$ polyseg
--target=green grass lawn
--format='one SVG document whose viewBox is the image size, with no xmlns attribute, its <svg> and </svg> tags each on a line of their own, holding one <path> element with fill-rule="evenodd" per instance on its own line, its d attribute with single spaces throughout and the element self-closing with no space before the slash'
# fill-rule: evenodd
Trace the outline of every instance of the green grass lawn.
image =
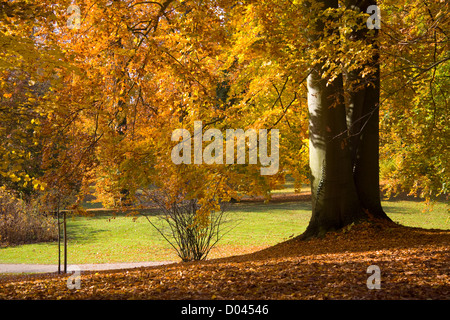
<svg viewBox="0 0 450 320">
<path fill-rule="evenodd" d="M 122 262 L 153 261 L 171 260 L 179 261 L 174 251 L 151 226 L 145 218 L 141 217 L 134 221 L 132 217 L 121 215 L 113 216 L 102 212 L 92 217 L 85 217 L 79 216 L 68 219 L 67 227 L 68 233 L 68 264 Z M 211 252 L 210 258 L 227 256 L 254 251 L 281 242 L 301 233 L 306 229 L 311 213 L 311 206 L 309 202 L 289 202 L 285 203 L 245 203 L 233 205 L 228 212 L 230 223 L 236 226 L 219 243 L 216 249 Z M 424 207 L 423 202 L 405 201 L 383 201 L 384 209 L 394 221 L 404 225 L 424 228 L 449 229 L 450 224 L 448 212 L 448 205 L 442 202 L 437 203 L 427 211 L 423 211 Z M 0 263 L 32 263 L 53 264 L 57 263 L 57 243 L 40 243 L 3 248 L 0 249 Z M 152 215 L 152 221 L 156 221 L 157 217 Z"/>
</svg>

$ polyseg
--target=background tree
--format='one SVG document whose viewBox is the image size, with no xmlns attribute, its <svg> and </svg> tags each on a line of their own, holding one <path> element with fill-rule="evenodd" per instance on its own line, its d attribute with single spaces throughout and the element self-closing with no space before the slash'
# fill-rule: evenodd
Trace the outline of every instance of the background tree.
<svg viewBox="0 0 450 320">
<path fill-rule="evenodd" d="M 393 39 L 401 40 L 390 33 L 398 27 L 391 26 L 377 30 L 368 30 L 365 23 L 368 17 L 365 11 L 376 2 L 333 1 L 255 2 L 246 2 L 243 18 L 242 36 L 234 43 L 240 52 L 240 61 L 245 61 L 246 56 L 254 65 L 258 58 L 283 62 L 278 65 L 278 71 L 289 75 L 296 74 L 298 83 L 302 84 L 306 70 L 311 70 L 308 79 L 308 104 L 310 108 L 310 125 L 309 129 L 310 147 L 311 186 L 314 206 L 311 222 L 305 236 L 318 235 L 370 216 L 387 219 L 380 205 L 378 150 L 379 130 L 379 112 L 388 109 L 393 96 L 388 84 L 381 92 L 383 98 L 380 102 L 380 65 L 396 84 L 403 89 L 402 72 L 410 69 L 428 72 L 439 65 L 445 71 L 444 65 L 447 60 L 442 47 L 447 45 L 444 25 L 448 24 L 448 6 L 436 3 L 412 6 L 403 11 L 403 6 L 397 3 L 381 2 L 382 17 L 387 26 L 407 17 L 411 19 L 409 31 L 418 29 L 412 21 L 420 16 L 419 21 L 429 20 L 418 28 L 429 35 L 436 28 L 433 39 L 419 55 L 414 55 L 420 60 L 423 55 L 434 56 L 430 68 L 411 65 L 405 69 L 391 68 L 390 50 L 398 50 Z M 400 181 L 407 181 L 411 184 L 420 185 L 430 191 L 421 195 L 435 196 L 446 192 L 445 174 L 446 170 L 438 159 L 449 152 L 442 149 L 442 140 L 447 136 L 442 132 L 437 139 L 439 146 L 434 149 L 442 151 L 432 159 L 433 167 L 425 164 L 431 161 L 416 156 L 398 172 L 395 179 L 389 179 L 387 186 L 391 191 L 401 187 Z M 414 137 L 426 143 L 414 128 L 396 122 L 393 128 L 410 131 Z M 423 166 L 431 171 L 420 173 L 409 164 L 423 162 Z M 390 136 L 386 133 L 383 148 L 390 149 Z M 429 180 L 437 181 L 434 191 L 429 190 Z M 396 149 L 399 159 L 405 159 L 403 150 Z M 256 95 L 259 91 L 249 89 L 247 95 Z M 436 102 L 434 116 L 446 115 L 439 113 Z M 446 96 L 446 90 L 439 86 L 442 96 Z M 414 44 L 419 39 L 426 39 L 423 35 L 414 39 Z M 415 172 L 400 177 L 410 169 Z M 260 79 L 253 73 L 255 83 Z M 417 141 L 413 150 L 418 151 Z M 433 91 L 424 86 L 426 92 Z M 392 16 L 393 12 L 402 14 Z M 436 58 L 441 52 L 441 59 Z M 309 20 L 301 19 L 308 16 Z M 407 82 L 415 80 L 416 76 Z M 383 134 L 393 129 L 389 128 Z"/>
<path fill-rule="evenodd" d="M 381 75 L 381 99 L 382 103 L 380 123 L 381 131 L 380 155 L 382 160 L 381 177 L 385 183 L 384 187 L 390 194 L 395 195 L 402 192 L 429 200 L 448 197 L 449 165 L 448 159 L 450 155 L 448 145 L 450 135 L 448 126 L 450 86 L 448 74 L 450 69 L 449 43 L 450 12 L 448 3 L 436 1 L 409 1 L 403 7 L 392 1 L 383 1 L 380 6 L 384 14 L 381 36 L 381 56 L 383 60 Z"/>
</svg>

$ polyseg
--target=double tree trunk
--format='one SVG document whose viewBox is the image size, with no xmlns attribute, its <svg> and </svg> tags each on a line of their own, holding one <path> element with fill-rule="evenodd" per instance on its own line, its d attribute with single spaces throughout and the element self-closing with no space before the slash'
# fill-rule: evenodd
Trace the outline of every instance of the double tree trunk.
<svg viewBox="0 0 450 320">
<path fill-rule="evenodd" d="M 379 144 L 378 110 L 380 88 L 379 83 L 379 73 L 378 56 L 374 56 L 372 62 L 377 70 L 372 76 L 369 81 L 365 79 L 365 85 L 357 90 L 351 86 L 344 100 L 344 78 L 342 74 L 338 76 L 331 82 L 321 76 L 324 72 L 322 63 L 317 65 L 311 70 L 308 80 L 308 105 L 309 109 L 310 157 L 312 204 L 312 216 L 308 227 L 302 237 L 306 238 L 317 236 L 321 236 L 327 232 L 339 229 L 349 224 L 371 217 L 389 219 L 381 207 L 379 184 Z M 323 0 L 324 8 L 337 8 L 339 2 L 335 0 Z M 355 71 L 346 75 L 345 80 L 351 83 L 359 77 L 359 72 Z M 323 30 L 324 22 L 319 20 L 314 27 L 314 31 Z M 358 3 L 360 10 L 366 10 L 367 6 L 374 3 L 367 2 L 363 4 Z M 356 37 L 365 37 L 365 32 L 359 32 Z M 359 1 L 349 1 L 356 5 Z"/>
</svg>

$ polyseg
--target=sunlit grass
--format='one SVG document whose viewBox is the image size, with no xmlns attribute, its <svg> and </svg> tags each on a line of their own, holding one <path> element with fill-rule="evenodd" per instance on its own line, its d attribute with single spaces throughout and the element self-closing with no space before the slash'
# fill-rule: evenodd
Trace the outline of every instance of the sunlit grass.
<svg viewBox="0 0 450 320">
<path fill-rule="evenodd" d="M 68 219 L 68 260 L 70 264 L 118 262 L 179 260 L 174 251 L 151 226 L 145 218 L 141 217 L 135 220 L 131 217 L 123 215 L 114 216 L 103 212 L 93 217 L 74 217 Z M 233 205 L 228 211 L 228 222 L 224 227 L 233 227 L 221 240 L 216 248 L 212 252 L 210 257 L 227 256 L 249 252 L 273 245 L 300 234 L 306 229 L 311 213 L 311 206 L 309 202 L 297 202 L 280 203 L 242 203 Z M 384 209 L 394 221 L 407 226 L 435 229 L 449 229 L 448 205 L 440 201 L 428 209 L 422 202 L 406 201 L 383 201 Z M 53 264 L 57 263 L 58 255 L 57 243 L 53 242 L 17 246 L 0 249 L 0 263 L 30 263 Z M 153 222 L 157 221 L 157 216 L 150 216 Z"/>
</svg>

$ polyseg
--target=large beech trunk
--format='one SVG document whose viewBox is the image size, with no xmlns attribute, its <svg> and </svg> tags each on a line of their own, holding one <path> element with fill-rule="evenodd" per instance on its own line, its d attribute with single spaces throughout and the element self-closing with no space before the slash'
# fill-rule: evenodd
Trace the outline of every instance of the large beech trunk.
<svg viewBox="0 0 450 320">
<path fill-rule="evenodd" d="M 312 69 L 308 79 L 308 102 L 309 114 L 311 189 L 312 195 L 312 215 L 308 228 L 302 236 L 306 238 L 323 235 L 327 232 L 339 229 L 349 224 L 372 217 L 388 219 L 382 208 L 380 200 L 379 177 L 379 153 L 378 149 L 379 137 L 378 117 L 379 91 L 379 74 L 378 57 L 375 56 L 372 62 L 377 70 L 369 81 L 365 79 L 366 85 L 362 88 L 348 92 L 347 98 L 343 99 L 344 81 L 342 75 L 338 76 L 330 83 L 322 77 L 323 72 L 322 65 L 317 65 Z M 336 8 L 338 4 L 336 0 L 322 0 L 326 8 L 332 7 Z M 350 82 L 358 77 L 358 71 L 347 74 L 346 81 Z M 315 32 L 323 28 L 323 22 L 316 22 Z M 365 10 L 371 3 L 367 1 L 360 9 Z M 359 33 L 356 37 L 364 37 L 364 33 Z"/>
<path fill-rule="evenodd" d="M 370 215 L 377 218 L 389 219 L 384 212 L 381 205 L 380 196 L 379 173 L 379 100 L 380 93 L 379 76 L 379 66 L 377 66 L 377 71 L 369 81 L 372 84 L 361 90 L 349 93 L 349 99 L 347 108 L 348 116 L 348 138 L 352 160 L 353 170 L 353 177 L 362 208 Z M 357 75 L 349 74 L 349 82 Z"/>
</svg>

